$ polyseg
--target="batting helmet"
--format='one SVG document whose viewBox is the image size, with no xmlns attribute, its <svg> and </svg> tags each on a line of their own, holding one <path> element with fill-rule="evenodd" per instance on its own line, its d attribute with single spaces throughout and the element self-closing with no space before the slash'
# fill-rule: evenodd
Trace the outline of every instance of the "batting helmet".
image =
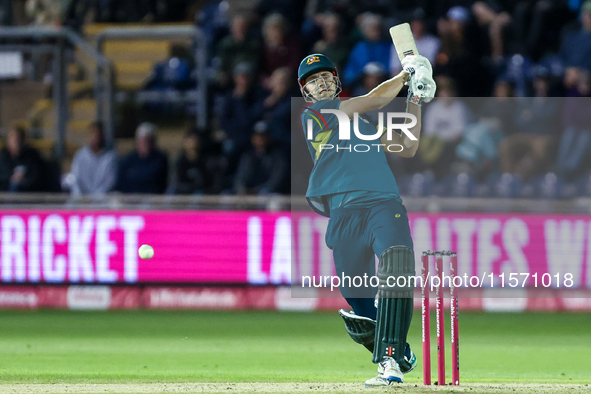
<svg viewBox="0 0 591 394">
<path fill-rule="evenodd" d="M 341 90 L 341 86 L 336 67 L 329 58 L 322 54 L 312 54 L 305 57 L 301 62 L 298 69 L 298 80 L 302 93 L 307 101 L 314 101 L 311 94 L 303 89 L 306 82 L 306 78 L 313 74 L 324 71 L 329 71 L 335 76 L 336 89 L 333 98 L 339 94 Z"/>
<path fill-rule="evenodd" d="M 323 71 L 331 71 L 337 77 L 337 69 L 329 58 L 322 54 L 311 54 L 303 59 L 300 64 L 298 70 L 298 80 L 301 86 L 306 78 L 311 75 L 318 72 Z"/>
</svg>

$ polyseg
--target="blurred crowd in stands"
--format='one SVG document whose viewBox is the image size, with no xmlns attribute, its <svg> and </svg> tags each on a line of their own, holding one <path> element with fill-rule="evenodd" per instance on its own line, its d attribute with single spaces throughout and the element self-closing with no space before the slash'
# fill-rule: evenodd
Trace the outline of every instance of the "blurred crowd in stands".
<svg viewBox="0 0 591 394">
<path fill-rule="evenodd" d="M 591 193 L 591 98 L 591 56 L 591 0 L 371 0 L 261 0 L 246 12 L 235 13 L 228 1 L 153 0 L 103 1 L 72 0 L 67 6 L 56 0 L 27 0 L 28 9 L 39 22 L 52 17 L 44 14 L 56 4 L 62 4 L 61 23 L 77 28 L 88 22 L 166 22 L 193 19 L 207 35 L 211 75 L 209 127 L 205 130 L 188 130 L 174 166 L 169 169 L 167 156 L 157 148 L 157 126 L 142 122 L 136 129 L 136 150 L 121 159 L 105 147 L 101 124 L 93 124 L 89 130 L 89 145 L 77 152 L 70 172 L 61 185 L 76 194 L 103 193 L 116 190 L 126 193 L 237 194 L 304 193 L 306 184 L 290 178 L 292 144 L 304 144 L 304 140 L 292 138 L 291 98 L 300 96 L 295 73 L 302 57 L 313 52 L 324 53 L 336 63 L 343 86 L 342 98 L 364 94 L 402 69 L 387 31 L 390 26 L 409 21 L 420 52 L 432 62 L 438 88 L 436 101 L 424 107 L 420 152 L 412 159 L 389 159 L 403 194 L 421 195 L 566 197 Z M 34 183 L 36 154 L 26 147 L 21 131 L 12 130 L 13 141 L 0 153 L 0 184 L 3 190 L 42 190 Z M 307 156 L 305 165 L 313 165 Z"/>
</svg>

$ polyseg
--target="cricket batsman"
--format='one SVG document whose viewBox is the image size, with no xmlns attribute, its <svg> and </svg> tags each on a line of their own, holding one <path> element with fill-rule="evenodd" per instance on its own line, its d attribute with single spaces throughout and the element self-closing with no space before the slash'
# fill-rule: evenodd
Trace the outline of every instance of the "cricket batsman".
<svg viewBox="0 0 591 394">
<path fill-rule="evenodd" d="M 323 54 L 312 54 L 303 59 L 298 70 L 298 80 L 303 98 L 312 104 L 304 109 L 301 118 L 308 147 L 314 163 L 306 195 L 310 205 L 315 212 L 330 218 L 325 239 L 327 245 L 333 252 L 336 271 L 339 277 L 376 276 L 375 255 L 379 257 L 377 272 L 378 285 L 358 288 L 341 283 L 340 291 L 354 311 L 340 310 L 347 332 L 354 341 L 364 346 L 373 353 L 373 363 L 377 365 L 378 376 L 366 381 L 365 386 L 386 386 L 396 382 L 403 383 L 404 375 L 416 366 L 417 361 L 406 340 L 412 316 L 414 283 L 409 280 L 396 282 L 395 278 L 405 279 L 415 275 L 414 254 L 407 213 L 401 199 L 395 178 L 388 164 L 385 153 L 390 152 L 408 158 L 414 156 L 418 148 L 421 125 L 421 103 L 432 101 L 436 88 L 429 61 L 423 56 L 408 56 L 402 60 L 403 72 L 382 83 L 366 95 L 340 101 L 341 84 L 334 64 Z M 381 125 L 386 124 L 386 113 L 381 124 L 364 114 L 381 109 L 395 98 L 406 83 L 409 88 L 407 101 L 406 118 L 398 119 L 399 129 L 388 133 Z M 345 140 L 340 138 L 340 122 L 348 122 L 351 131 Z M 371 142 L 367 136 L 375 136 Z"/>
</svg>

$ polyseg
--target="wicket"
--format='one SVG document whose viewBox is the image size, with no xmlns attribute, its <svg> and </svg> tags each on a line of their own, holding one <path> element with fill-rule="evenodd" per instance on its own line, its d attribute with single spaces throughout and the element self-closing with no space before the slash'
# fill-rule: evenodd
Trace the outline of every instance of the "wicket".
<svg viewBox="0 0 591 394">
<path fill-rule="evenodd" d="M 452 370 L 452 385 L 459 385 L 459 368 L 458 295 L 453 280 L 457 274 L 457 253 L 450 251 L 439 251 L 430 250 L 422 252 L 422 268 L 421 273 L 423 285 L 421 291 L 422 331 L 423 353 L 423 377 L 424 385 L 431 385 L 431 357 L 430 334 L 430 300 L 428 280 L 429 276 L 429 256 L 435 256 L 435 266 L 440 285 L 435 288 L 436 306 L 437 364 L 437 385 L 445 385 L 445 336 L 444 323 L 445 319 L 443 297 L 443 256 L 450 256 L 450 299 Z"/>
</svg>

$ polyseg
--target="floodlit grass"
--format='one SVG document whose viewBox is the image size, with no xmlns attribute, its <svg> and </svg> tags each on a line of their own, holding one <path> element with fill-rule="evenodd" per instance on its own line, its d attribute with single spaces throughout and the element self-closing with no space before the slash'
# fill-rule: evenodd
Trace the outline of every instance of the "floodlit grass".
<svg viewBox="0 0 591 394">
<path fill-rule="evenodd" d="M 341 318 L 336 313 L 152 311 L 92 312 L 61 311 L 0 311 L 0 383 L 101 383 L 196 382 L 362 382 L 376 373 L 368 351 L 351 341 L 345 332 Z M 591 383 L 591 314 L 574 313 L 460 313 L 460 355 L 462 382 L 510 382 Z M 415 314 L 409 340 L 419 359 L 419 367 L 405 378 L 407 383 L 422 381 L 420 329 L 420 315 Z M 449 324 L 447 320 L 446 355 L 450 366 Z M 432 343 L 433 374 L 436 373 L 435 337 Z"/>
</svg>

